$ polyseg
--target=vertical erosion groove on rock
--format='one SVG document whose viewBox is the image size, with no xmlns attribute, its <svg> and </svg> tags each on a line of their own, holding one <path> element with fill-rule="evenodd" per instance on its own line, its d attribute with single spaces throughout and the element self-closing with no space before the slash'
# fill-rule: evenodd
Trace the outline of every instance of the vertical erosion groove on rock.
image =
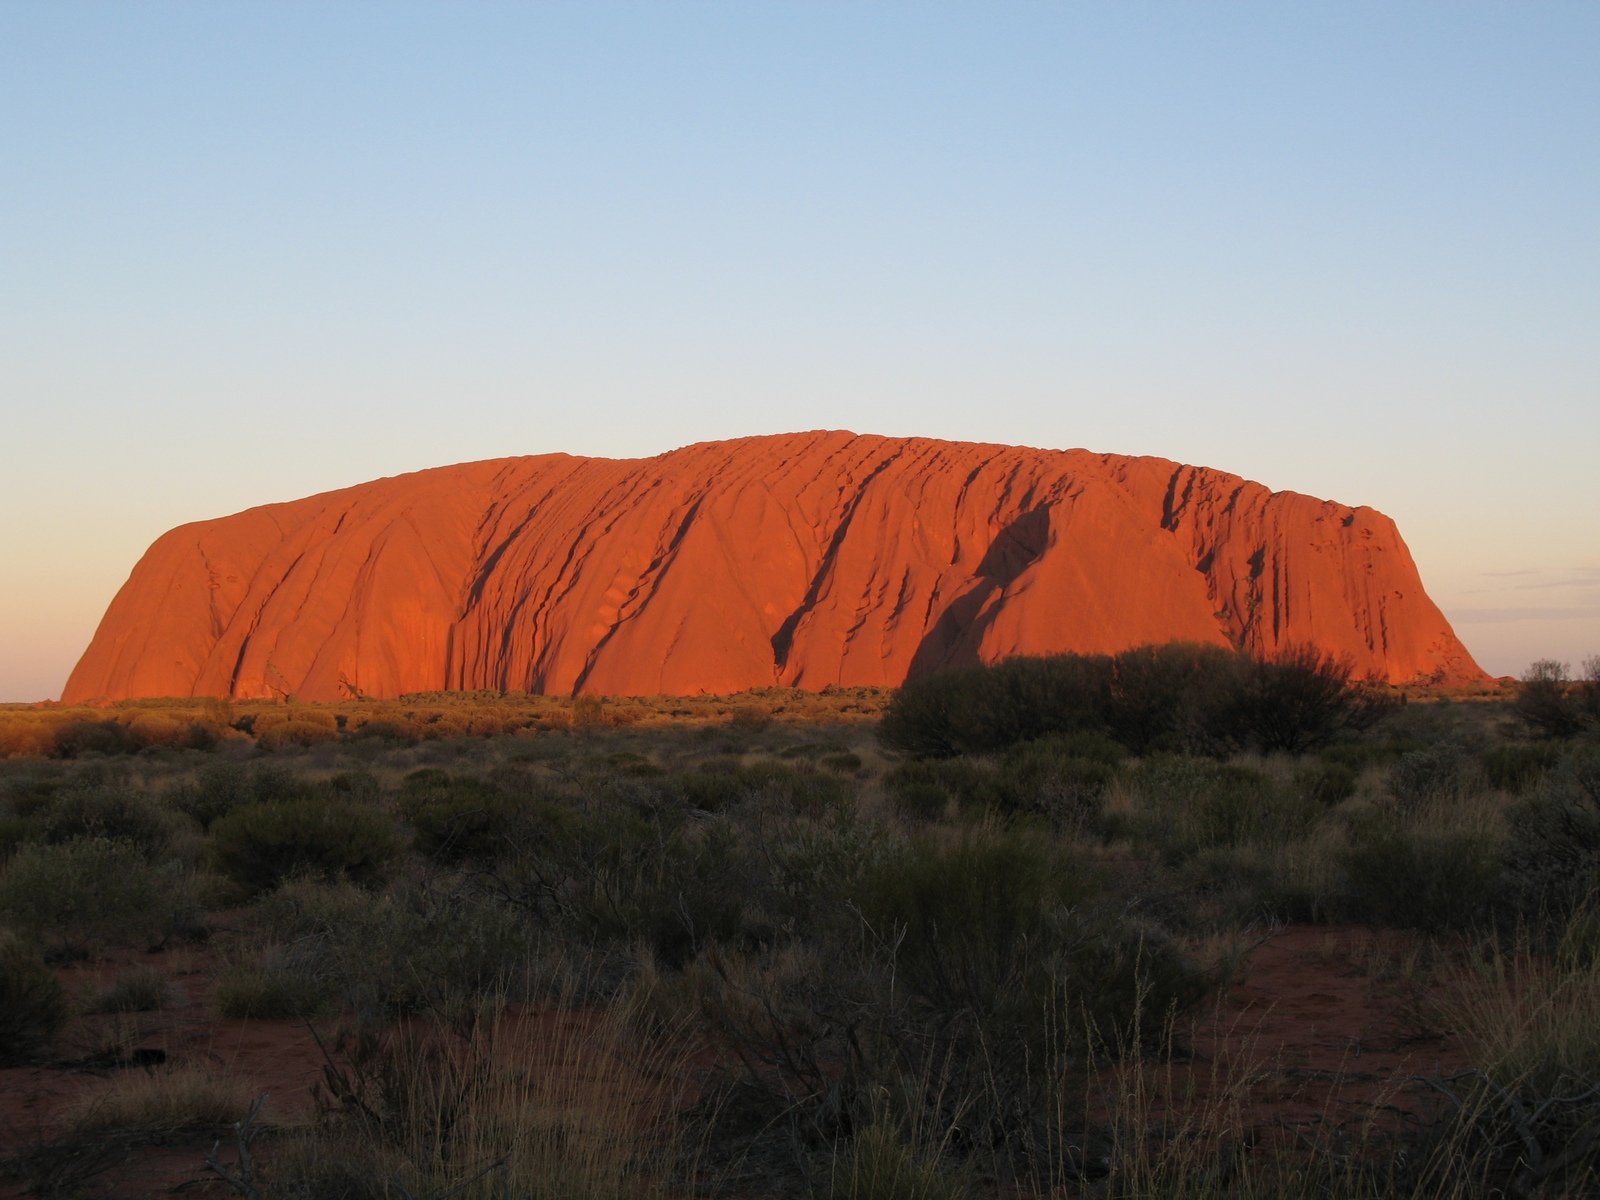
<svg viewBox="0 0 1600 1200">
<path fill-rule="evenodd" d="M 819 432 L 699 444 L 643 461 L 534 456 L 442 467 L 180 527 L 156 541 L 116 597 L 65 689 L 64 700 L 205 695 L 331 700 L 453 688 L 626 695 L 726 693 L 764 686 L 897 685 L 911 675 L 1019 654 L 1103 651 L 1178 639 L 1237 646 L 1261 655 L 1304 642 L 1353 658 L 1358 673 L 1394 682 L 1461 683 L 1485 678 L 1428 596 L 1393 522 L 1378 512 L 1265 488 L 1226 473 L 1149 458 Z"/>
</svg>

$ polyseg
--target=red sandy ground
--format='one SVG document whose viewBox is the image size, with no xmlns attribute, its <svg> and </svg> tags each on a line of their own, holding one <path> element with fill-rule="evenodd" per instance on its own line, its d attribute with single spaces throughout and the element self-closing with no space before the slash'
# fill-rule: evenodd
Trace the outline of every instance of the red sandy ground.
<svg viewBox="0 0 1600 1200">
<path fill-rule="evenodd" d="M 1309 1129 L 1359 1121 L 1376 1104 L 1389 1104 L 1393 1113 L 1409 1107 L 1395 1086 L 1413 1076 L 1448 1074 L 1465 1066 L 1463 1049 L 1452 1037 L 1428 1027 L 1426 995 L 1390 969 L 1417 945 L 1404 935 L 1348 928 L 1294 927 L 1270 934 L 1252 951 L 1222 1003 L 1193 1030 L 1191 1061 L 1173 1070 L 1180 1089 L 1191 1081 L 1200 1098 L 1216 1092 L 1226 1064 L 1248 1064 L 1257 1072 L 1239 1111 L 1244 1128 Z M 125 954 L 91 966 L 65 969 L 62 976 L 76 995 L 138 964 L 162 967 L 190 1003 L 164 1012 L 79 1018 L 60 1044 L 62 1064 L 0 1071 L 0 1146 L 9 1152 L 40 1144 L 60 1129 L 61 1113 L 106 1084 L 116 1071 L 63 1064 L 101 1049 L 120 1024 L 128 1048 L 162 1049 L 170 1062 L 207 1062 L 247 1082 L 252 1093 L 270 1092 L 270 1113 L 281 1121 L 307 1115 L 324 1059 L 304 1023 L 219 1019 L 209 1009 L 209 991 L 215 956 L 203 950 L 182 949 L 158 955 Z M 79 1189 L 81 1195 L 108 1200 L 200 1191 L 221 1196 L 225 1190 L 203 1165 L 211 1137 L 137 1149 L 114 1160 Z M 23 1196 L 21 1184 L 0 1184 L 0 1200 Z"/>
</svg>

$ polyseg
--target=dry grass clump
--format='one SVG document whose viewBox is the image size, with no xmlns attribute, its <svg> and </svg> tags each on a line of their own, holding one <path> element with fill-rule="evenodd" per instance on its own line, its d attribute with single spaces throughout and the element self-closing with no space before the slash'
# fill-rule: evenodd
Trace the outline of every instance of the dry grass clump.
<svg viewBox="0 0 1600 1200">
<path fill-rule="evenodd" d="M 1503 1088 L 1536 1088 L 1547 1093 L 1584 1080 L 1590 1088 L 1600 1088 L 1600 956 L 1581 944 L 1553 957 L 1522 950 L 1506 953 L 1495 947 L 1461 976 L 1453 1009 L 1455 1023 L 1472 1044 L 1482 1069 Z M 1600 1096 L 1593 1096 L 1596 1115 L 1600 1117 Z"/>
<path fill-rule="evenodd" d="M 243 1117 L 253 1098 L 245 1083 L 208 1066 L 190 1064 L 122 1074 L 104 1088 L 82 1098 L 66 1114 L 72 1138 L 80 1140 L 111 1135 L 149 1140 L 194 1131 L 219 1129 Z"/>
<path fill-rule="evenodd" d="M 105 988 L 90 995 L 82 1005 L 82 1012 L 93 1014 L 111 1014 L 159 1011 L 170 1006 L 174 999 L 173 989 L 164 971 L 154 967 L 140 967 L 123 974 Z"/>
<path fill-rule="evenodd" d="M 388 1179 L 414 1195 L 440 1194 L 458 1188 L 466 1197 L 638 1197 L 662 1193 L 682 1150 L 684 1093 L 688 1077 L 682 1038 L 667 1035 L 641 1041 L 604 1013 L 562 1010 L 540 1013 L 501 1013 L 458 1038 L 423 1025 L 405 1023 L 387 1032 L 346 1036 L 334 1047 L 319 1123 L 277 1165 L 278 1186 L 289 1191 L 318 1193 L 349 1178 L 366 1176 L 368 1188 Z"/>
</svg>

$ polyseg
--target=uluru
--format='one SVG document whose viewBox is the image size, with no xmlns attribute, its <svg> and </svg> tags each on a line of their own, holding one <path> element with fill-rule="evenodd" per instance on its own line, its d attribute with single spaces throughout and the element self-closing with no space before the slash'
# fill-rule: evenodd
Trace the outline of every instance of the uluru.
<svg viewBox="0 0 1600 1200">
<path fill-rule="evenodd" d="M 324 701 L 459 688 L 621 695 L 729 693 L 764 687 L 890 686 L 939 669 L 1025 654 L 1102 652 L 1179 639 L 1237 647 L 1262 656 L 1304 642 L 1352 659 L 1357 674 L 1395 683 L 1459 684 L 1486 678 L 1428 595 L 1395 524 L 1380 512 L 1268 488 L 1221 471 L 1152 458 L 822 431 L 702 443 L 641 460 L 538 455 L 444 466 L 177 527 L 152 544 L 115 597 L 65 688 L 63 701 L 175 696 L 284 697 Z"/>
</svg>

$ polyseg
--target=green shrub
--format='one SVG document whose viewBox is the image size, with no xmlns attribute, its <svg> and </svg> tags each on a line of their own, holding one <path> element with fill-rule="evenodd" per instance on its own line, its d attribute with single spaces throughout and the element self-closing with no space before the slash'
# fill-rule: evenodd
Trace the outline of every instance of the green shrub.
<svg viewBox="0 0 1600 1200">
<path fill-rule="evenodd" d="M 1504 850 L 1506 899 L 1518 921 L 1538 926 L 1563 924 L 1571 915 L 1600 896 L 1600 754 L 1578 755 L 1545 777 L 1536 792 L 1509 813 L 1510 831 Z"/>
<path fill-rule="evenodd" d="M 1066 1027 L 1056 1029 L 1056 1036 L 1082 1034 L 1102 1048 L 1125 1050 L 1138 1043 L 1166 1043 L 1171 1020 L 1193 1010 L 1211 989 L 1213 981 L 1158 927 L 1113 914 L 1059 911 L 1052 916 L 1051 932 L 1055 946 L 1051 977 L 1052 1020 Z"/>
<path fill-rule="evenodd" d="M 1086 828 L 1098 814 L 1107 786 L 1117 775 L 1122 753 L 1116 744 L 1098 735 L 1080 733 L 1045 738 L 1015 746 L 1002 757 L 994 784 L 994 801 L 1002 811 L 1043 815 L 1056 824 L 1076 828 Z"/>
<path fill-rule="evenodd" d="M 1348 902 L 1354 917 L 1380 925 L 1433 932 L 1474 927 L 1488 919 L 1496 900 L 1501 866 L 1495 844 L 1482 834 L 1409 829 L 1381 816 L 1356 827 L 1351 843 L 1339 857 L 1348 882 Z"/>
<path fill-rule="evenodd" d="M 222 761 L 209 764 L 200 771 L 194 783 L 181 784 L 167 792 L 166 801 L 172 807 L 190 816 L 206 830 L 221 816 L 244 804 L 309 798 L 314 790 L 284 768 L 268 763 L 247 764 Z"/>
<path fill-rule="evenodd" d="M 498 860 L 492 879 L 502 895 L 572 939 L 593 945 L 647 944 L 661 964 L 676 969 L 704 946 L 742 937 L 744 915 L 751 902 L 751 887 L 731 817 L 726 814 L 695 818 L 682 804 L 670 803 L 656 780 L 613 780 L 610 786 L 550 815 L 555 819 L 525 825 L 513 849 Z M 795 817 L 786 799 L 781 810 L 764 812 L 764 819 L 784 825 Z M 817 775 L 824 784 L 837 785 L 842 782 Z"/>
<path fill-rule="evenodd" d="M 1558 969 L 1567 972 L 1595 971 L 1600 965 L 1600 910 L 1591 905 L 1581 908 L 1569 918 L 1556 945 L 1555 963 Z"/>
<path fill-rule="evenodd" d="M 347 736 L 347 741 L 359 747 L 364 742 L 370 748 L 387 748 L 395 746 L 415 746 L 418 740 L 407 724 L 393 720 L 377 719 L 364 722 Z"/>
<path fill-rule="evenodd" d="M 1391 738 L 1383 741 L 1355 741 L 1320 747 L 1316 752 L 1318 758 L 1324 762 L 1348 767 L 1358 773 L 1370 766 L 1391 765 L 1410 752 L 1427 749 L 1431 743 L 1412 738 L 1397 739 Z"/>
<path fill-rule="evenodd" d="M 4 864 L 21 846 L 36 836 L 37 830 L 34 822 L 26 818 L 8 815 L 0 815 L 0 865 Z"/>
<path fill-rule="evenodd" d="M 1455 745 L 1445 744 L 1404 754 L 1390 770 L 1386 785 L 1390 797 L 1402 810 L 1413 811 L 1433 802 L 1457 800 L 1483 790 L 1485 780 L 1477 762 Z"/>
<path fill-rule="evenodd" d="M 972 811 L 995 806 L 999 800 L 996 772 L 986 764 L 967 758 L 914 760 L 897 765 L 883 777 L 883 787 L 890 798 L 903 812 L 922 820 L 937 820 L 952 802 L 961 810 Z"/>
<path fill-rule="evenodd" d="M 346 771 L 335 774 L 322 785 L 322 789 L 328 794 L 339 799 L 362 804 L 377 805 L 383 801 L 383 790 L 380 781 L 368 771 Z"/>
<path fill-rule="evenodd" d="M 647 756 L 629 751 L 622 751 L 607 755 L 603 761 L 610 772 L 644 778 L 656 778 L 665 774 L 664 770 L 652 762 Z"/>
<path fill-rule="evenodd" d="M 710 760 L 673 776 L 672 780 L 684 802 L 705 812 L 722 812 L 738 804 L 759 799 L 779 803 L 794 811 L 817 815 L 850 799 L 854 792 L 849 782 L 809 767 L 766 761 L 744 765 L 735 760 Z"/>
<path fill-rule="evenodd" d="M 1307 837 L 1276 845 L 1259 844 L 1201 850 L 1173 871 L 1181 890 L 1180 908 L 1170 915 L 1173 925 L 1206 936 L 1224 925 L 1243 926 L 1265 922 L 1275 924 L 1313 924 L 1349 919 L 1348 881 L 1339 865 L 1338 854 L 1348 844 L 1347 829 L 1330 821 Z"/>
<path fill-rule="evenodd" d="M 310 747 L 336 741 L 340 736 L 337 727 L 321 722 L 294 717 L 284 722 L 272 725 L 257 735 L 258 745 L 264 749 L 274 750 L 292 746 L 297 747 Z"/>
<path fill-rule="evenodd" d="M 49 773 L 31 774 L 7 779 L 0 791 L 0 799 L 3 803 L 3 809 L 16 817 L 24 819 L 35 817 L 47 809 L 55 796 L 65 784 L 65 779 L 59 767 Z"/>
<path fill-rule="evenodd" d="M 675 829 L 655 843 L 616 838 L 603 822 L 586 830 L 577 843 L 601 852 L 589 861 L 599 869 L 584 873 L 575 871 L 568 876 L 576 884 L 568 914 L 576 926 L 597 941 L 626 944 L 638 940 L 648 945 L 659 963 L 678 969 L 705 945 L 739 938 L 749 897 L 741 892 L 730 828 L 720 823 Z M 569 871 L 583 862 L 568 859 Z"/>
<path fill-rule="evenodd" d="M 675 775 L 674 782 L 685 803 L 704 812 L 721 812 L 733 807 L 745 799 L 753 783 L 739 759 L 713 759 L 696 764 L 693 768 Z"/>
<path fill-rule="evenodd" d="M 872 934 L 884 945 L 897 945 L 896 974 L 927 1006 L 942 1012 L 970 1010 L 989 1014 L 1017 999 L 1029 969 L 1039 967 L 1051 913 L 1084 899 L 1095 887 L 1087 867 L 1068 858 L 1048 839 L 1020 830 L 1007 831 L 981 827 L 962 831 L 949 841 L 929 835 L 917 837 L 900 854 L 884 862 L 860 881 L 855 903 Z"/>
<path fill-rule="evenodd" d="M 210 832 L 218 868 L 231 879 L 257 890 L 267 890 L 290 876 L 306 874 L 329 878 L 345 878 L 362 886 L 380 883 L 393 869 L 403 849 L 403 841 L 393 819 L 373 807 L 334 800 L 295 800 L 239 806 L 215 821 Z"/>
<path fill-rule="evenodd" d="M 303 1014 L 337 1002 L 372 1020 L 418 1012 L 446 1015 L 523 984 L 534 955 L 532 932 L 523 915 L 447 877 L 430 884 L 398 884 L 377 896 L 348 884 L 325 884 L 306 879 L 291 880 L 262 899 L 259 910 L 266 933 L 275 940 L 251 958 L 234 964 L 223 978 L 237 1013 L 259 1016 Z"/>
<path fill-rule="evenodd" d="M 83 839 L 58 845 L 29 844 L 18 851 L 0 876 L 0 917 L 56 954 L 79 954 L 101 944 L 153 947 L 192 925 L 194 913 L 185 875 L 171 866 L 152 866 L 139 846 L 105 839 Z"/>
<path fill-rule="evenodd" d="M 902 777 L 890 793 L 891 798 L 903 813 L 915 820 L 922 821 L 936 821 L 945 815 L 951 799 L 951 794 L 936 782 L 925 778 L 919 779 Z"/>
<path fill-rule="evenodd" d="M 35 947 L 0 929 L 0 1067 L 11 1067 L 27 1063 L 43 1052 L 66 1025 L 70 1015 L 65 989 Z"/>
<path fill-rule="evenodd" d="M 169 847 L 175 832 L 174 817 L 151 798 L 122 786 L 103 785 L 89 788 L 68 787 L 58 792 L 36 822 L 40 839 L 54 845 L 84 838 L 113 840 L 135 845 L 150 856 L 157 856 Z"/>
<path fill-rule="evenodd" d="M 1321 815 L 1321 806 L 1291 791 L 1281 790 L 1270 776 L 1252 768 L 1191 757 L 1161 756 L 1147 760 L 1128 776 L 1128 785 L 1134 799 L 1133 811 L 1112 824 L 1113 832 L 1126 832 L 1137 841 L 1158 848 L 1172 861 L 1180 861 L 1202 848 L 1280 843 L 1305 834 Z"/>
<path fill-rule="evenodd" d="M 400 802 L 401 812 L 415 830 L 414 849 L 439 863 L 491 860 L 508 847 L 512 824 L 525 806 L 516 803 L 495 785 L 469 776 L 453 777 L 441 770 L 430 768 L 411 773 L 404 782 Z"/>
<path fill-rule="evenodd" d="M 1312 801 L 1325 807 L 1332 807 L 1353 796 L 1357 790 L 1358 778 L 1357 770 L 1341 762 L 1309 762 L 1297 768 L 1294 777 L 1294 786 L 1299 793 Z"/>
<path fill-rule="evenodd" d="M 1523 795 L 1537 785 L 1547 772 L 1559 764 L 1562 756 L 1559 746 L 1546 742 L 1508 743 L 1495 746 L 1480 753 L 1478 761 L 1488 782 L 1492 787 Z"/>
<path fill-rule="evenodd" d="M 825 768 L 829 770 L 847 774 L 851 774 L 861 770 L 864 764 L 861 756 L 853 752 L 842 752 L 823 755 L 819 763 Z"/>
</svg>

